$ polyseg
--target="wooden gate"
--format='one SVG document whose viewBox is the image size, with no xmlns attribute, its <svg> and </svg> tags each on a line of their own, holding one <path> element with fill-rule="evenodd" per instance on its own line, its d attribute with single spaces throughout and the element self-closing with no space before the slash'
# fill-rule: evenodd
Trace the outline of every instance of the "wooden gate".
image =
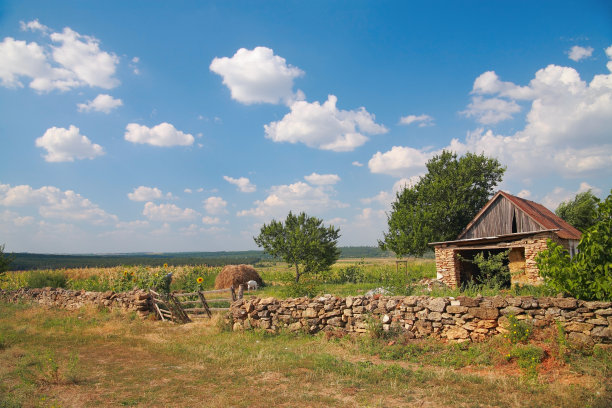
<svg viewBox="0 0 612 408">
<path fill-rule="evenodd" d="M 224 289 L 205 291 L 199 291 L 184 293 L 171 293 L 166 296 L 161 295 L 153 290 L 150 291 L 155 311 L 161 320 L 168 320 L 180 323 L 185 323 L 190 322 L 192 317 L 212 317 L 212 311 L 227 311 L 230 307 L 210 307 L 209 303 L 214 304 L 220 302 L 232 302 L 243 297 L 243 287 L 241 284 L 237 294 L 233 287 Z M 231 298 L 219 298 L 215 296 L 228 292 Z M 206 296 L 209 296 L 208 301 Z"/>
</svg>

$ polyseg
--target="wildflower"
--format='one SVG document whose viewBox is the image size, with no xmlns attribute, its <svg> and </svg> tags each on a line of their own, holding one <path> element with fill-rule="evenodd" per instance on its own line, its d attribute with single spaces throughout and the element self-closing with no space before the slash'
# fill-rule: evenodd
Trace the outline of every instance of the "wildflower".
<svg viewBox="0 0 612 408">
<path fill-rule="evenodd" d="M 168 266 L 167 262 L 166 264 L 165 262 L 163 265 L 164 268 L 167 268 Z"/>
<path fill-rule="evenodd" d="M 204 279 L 202 277 L 198 277 L 196 281 L 197 281 L 198 284 L 204 283 L 203 282 Z"/>
</svg>

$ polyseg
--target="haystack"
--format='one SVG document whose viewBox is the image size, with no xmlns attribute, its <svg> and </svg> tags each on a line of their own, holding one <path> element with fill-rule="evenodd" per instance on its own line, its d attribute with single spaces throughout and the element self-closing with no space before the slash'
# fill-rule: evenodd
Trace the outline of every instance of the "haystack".
<svg viewBox="0 0 612 408">
<path fill-rule="evenodd" d="M 240 265 L 229 265 L 225 266 L 215 279 L 215 289 L 223 289 L 232 286 L 235 288 L 242 284 L 246 287 L 248 281 L 253 280 L 257 282 L 259 286 L 263 286 L 263 281 L 259 275 L 253 267 L 249 265 L 242 264 Z"/>
</svg>

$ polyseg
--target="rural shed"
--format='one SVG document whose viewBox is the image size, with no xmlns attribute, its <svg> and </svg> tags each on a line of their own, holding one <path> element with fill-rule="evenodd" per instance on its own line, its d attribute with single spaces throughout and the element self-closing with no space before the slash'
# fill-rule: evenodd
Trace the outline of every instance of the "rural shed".
<svg viewBox="0 0 612 408">
<path fill-rule="evenodd" d="M 572 257 L 575 253 L 582 233 L 542 205 L 504 192 L 499 190 L 459 235 L 456 240 L 430 243 L 434 247 L 438 279 L 451 287 L 456 287 L 470 280 L 479 272 L 473 263 L 461 260 L 457 255 L 465 259 L 472 259 L 479 252 L 486 251 L 498 253 L 509 249 L 509 266 L 512 276 L 511 283 L 530 284 L 537 284 L 541 283 L 535 259 L 537 254 L 546 248 L 547 239 L 552 239 L 567 249 Z"/>
</svg>

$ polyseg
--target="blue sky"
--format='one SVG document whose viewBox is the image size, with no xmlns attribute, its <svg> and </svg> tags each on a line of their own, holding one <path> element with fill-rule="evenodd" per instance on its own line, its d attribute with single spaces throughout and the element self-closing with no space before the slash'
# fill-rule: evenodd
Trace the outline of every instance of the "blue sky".
<svg viewBox="0 0 612 408">
<path fill-rule="evenodd" d="M 469 151 L 497 157 L 508 169 L 500 189 L 554 207 L 588 188 L 602 197 L 612 188 L 612 5 L 605 1 L 468 1 L 464 2 L 428 1 L 221 1 L 217 2 L 107 1 L 0 1 L 0 241 L 10 251 L 73 253 L 240 250 L 257 248 L 252 239 L 263 223 L 284 218 L 290 210 L 307 212 L 341 228 L 341 245 L 375 245 L 386 228 L 386 215 L 397 189 L 423 175 L 425 162 L 445 148 L 463 154 Z"/>
</svg>

